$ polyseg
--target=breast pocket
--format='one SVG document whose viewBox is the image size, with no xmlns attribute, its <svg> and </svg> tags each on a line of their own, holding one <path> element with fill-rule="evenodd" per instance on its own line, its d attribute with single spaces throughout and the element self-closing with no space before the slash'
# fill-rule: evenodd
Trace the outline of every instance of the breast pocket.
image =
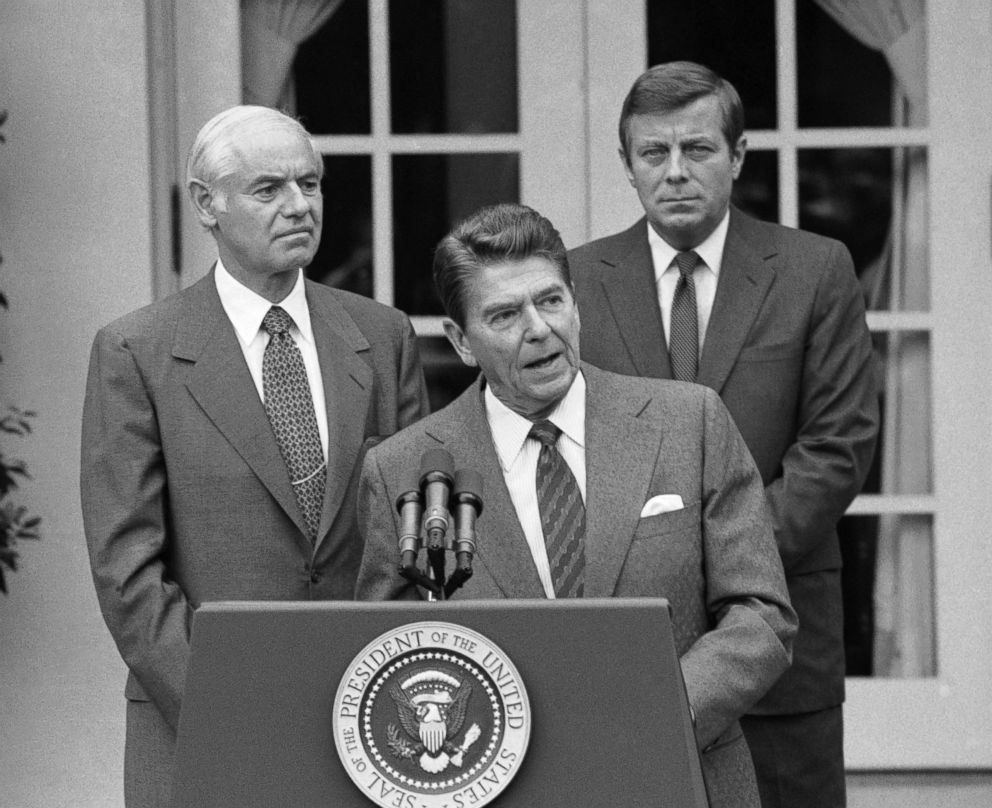
<svg viewBox="0 0 992 808">
<path fill-rule="evenodd" d="M 759 343 L 743 347 L 739 355 L 739 362 L 778 362 L 786 360 L 799 360 L 803 354 L 802 346 L 793 341 L 786 341 L 774 343 Z"/>
<path fill-rule="evenodd" d="M 692 530 L 698 532 L 700 523 L 701 505 L 698 501 L 688 505 L 678 510 L 661 513 L 642 518 L 638 522 L 635 528 L 634 535 L 634 540 L 660 536 Z"/>
</svg>

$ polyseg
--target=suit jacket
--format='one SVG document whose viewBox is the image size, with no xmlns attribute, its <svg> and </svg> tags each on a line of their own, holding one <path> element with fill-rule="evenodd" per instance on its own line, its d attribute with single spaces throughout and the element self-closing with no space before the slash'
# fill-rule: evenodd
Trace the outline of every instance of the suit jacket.
<svg viewBox="0 0 992 808">
<path fill-rule="evenodd" d="M 862 299 L 848 250 L 838 241 L 752 219 L 732 208 L 716 295 L 700 359 L 697 381 L 720 393 L 761 472 L 792 601 L 801 621 L 791 668 L 754 711 L 761 713 L 806 712 L 840 704 L 844 696 L 843 620 L 839 575 L 841 560 L 836 524 L 864 482 L 872 458 L 878 425 L 877 394 L 870 337 Z M 585 245 L 568 253 L 582 320 L 581 350 L 584 360 L 619 373 L 660 378 L 672 378 L 644 218 L 626 231 Z"/>
<path fill-rule="evenodd" d="M 130 671 L 126 691 L 128 699 L 153 701 L 173 733 L 177 724 L 188 659 L 191 615 L 203 601 L 235 599 L 351 599 L 360 553 L 355 510 L 358 473 L 366 437 L 390 435 L 428 412 L 425 384 L 411 326 L 404 314 L 366 299 L 308 282 L 306 292 L 325 392 L 329 438 L 327 484 L 317 544 L 312 547 L 271 427 L 211 274 L 179 294 L 130 314 L 99 330 L 92 350 L 83 416 L 81 479 L 83 518 L 97 594 L 106 622 Z M 128 745 L 142 729 L 129 722 Z"/>
<path fill-rule="evenodd" d="M 586 429 L 587 509 L 585 591 L 587 597 L 658 596 L 671 600 L 676 641 L 700 743 L 704 747 L 703 764 L 713 805 L 758 805 L 749 755 L 736 719 L 761 696 L 789 664 L 791 640 L 795 627 L 756 469 L 731 419 L 715 394 L 700 386 L 621 377 L 583 364 L 587 384 Z M 368 451 L 359 488 L 359 522 L 366 545 L 356 591 L 361 600 L 415 596 L 413 588 L 397 574 L 398 513 L 393 504 L 403 489 L 404 472 L 417 468 L 424 450 L 442 447 L 453 455 L 455 466 L 477 470 L 483 477 L 484 506 L 478 520 L 474 574 L 454 598 L 544 598 L 544 592 L 505 483 L 486 418 L 480 382 L 448 406 Z M 640 519 L 645 501 L 658 494 L 681 494 L 685 508 Z"/>
</svg>

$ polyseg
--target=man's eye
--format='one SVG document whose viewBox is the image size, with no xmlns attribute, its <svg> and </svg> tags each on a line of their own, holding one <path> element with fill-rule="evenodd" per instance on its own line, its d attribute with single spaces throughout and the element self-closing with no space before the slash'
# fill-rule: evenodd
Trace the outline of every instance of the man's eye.
<svg viewBox="0 0 992 808">
<path fill-rule="evenodd" d="M 512 320 L 514 313 L 512 310 L 502 310 L 494 313 L 490 319 L 491 324 L 495 326 L 500 326 L 508 324 Z"/>
<path fill-rule="evenodd" d="M 260 186 L 255 190 L 254 195 L 263 200 L 269 200 L 274 199 L 277 193 L 277 188 L 273 185 Z"/>
<path fill-rule="evenodd" d="M 319 181 L 314 179 L 315 180 L 305 180 L 300 183 L 300 187 L 302 192 L 307 195 L 314 195 L 320 192 L 320 185 Z"/>
</svg>

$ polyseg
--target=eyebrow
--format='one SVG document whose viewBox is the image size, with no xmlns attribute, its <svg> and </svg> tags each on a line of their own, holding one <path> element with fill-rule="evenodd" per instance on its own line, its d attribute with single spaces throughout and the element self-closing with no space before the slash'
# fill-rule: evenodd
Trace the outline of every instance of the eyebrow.
<svg viewBox="0 0 992 808">
<path fill-rule="evenodd" d="M 522 300 L 527 296 L 519 295 L 511 298 L 509 297 L 498 300 L 483 308 L 480 313 L 481 318 L 509 308 L 518 308 Z M 550 294 L 555 293 L 564 294 L 566 289 L 565 284 L 559 280 L 541 288 L 537 293 L 533 295 L 533 299 L 540 299 Z"/>
</svg>

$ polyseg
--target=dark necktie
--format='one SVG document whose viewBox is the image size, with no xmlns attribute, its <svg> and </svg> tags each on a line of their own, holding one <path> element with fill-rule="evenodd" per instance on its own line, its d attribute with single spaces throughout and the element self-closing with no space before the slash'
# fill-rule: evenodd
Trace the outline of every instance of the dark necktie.
<svg viewBox="0 0 992 808">
<path fill-rule="evenodd" d="M 693 272 L 700 258 L 695 251 L 679 252 L 675 258 L 680 274 L 672 301 L 669 342 L 669 353 L 674 379 L 695 382 L 697 376 L 699 347 L 698 318 Z"/>
<path fill-rule="evenodd" d="M 572 472 L 555 445 L 562 431 L 548 420 L 535 423 L 528 434 L 542 444 L 536 470 L 536 486 L 538 503 L 555 594 L 557 598 L 582 597 L 584 585 L 584 555 L 585 509 L 580 490 Z"/>
<path fill-rule="evenodd" d="M 262 325 L 271 337 L 264 351 L 262 369 L 264 405 L 290 476 L 295 494 L 308 528 L 307 533 L 311 543 L 316 540 L 325 488 L 326 470 L 311 392 L 301 352 L 289 332 L 293 320 L 281 307 L 273 306 L 264 317 Z"/>
</svg>

